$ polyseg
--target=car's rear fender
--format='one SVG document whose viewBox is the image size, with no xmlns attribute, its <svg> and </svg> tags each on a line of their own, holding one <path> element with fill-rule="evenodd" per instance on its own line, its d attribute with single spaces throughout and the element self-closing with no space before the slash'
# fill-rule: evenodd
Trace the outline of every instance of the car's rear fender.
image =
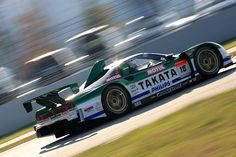
<svg viewBox="0 0 236 157">
<path fill-rule="evenodd" d="M 79 96 L 75 99 L 74 103 L 76 107 L 77 112 L 80 118 L 80 120 L 81 122 L 99 118 L 101 117 L 105 117 L 106 116 L 105 114 L 102 106 L 101 95 L 102 92 L 105 87 L 106 86 L 100 86 L 102 87 L 98 87 L 95 89 L 85 93 L 81 96 Z"/>
</svg>

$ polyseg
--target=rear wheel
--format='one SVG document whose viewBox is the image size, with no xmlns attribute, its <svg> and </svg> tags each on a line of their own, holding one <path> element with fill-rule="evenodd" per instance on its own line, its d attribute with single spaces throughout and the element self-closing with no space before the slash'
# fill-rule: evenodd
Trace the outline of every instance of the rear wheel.
<svg viewBox="0 0 236 157">
<path fill-rule="evenodd" d="M 102 101 L 103 107 L 107 115 L 111 117 L 117 117 L 121 115 L 125 114 L 130 111 L 131 107 L 131 100 L 129 95 L 127 91 L 122 87 L 115 85 L 108 87 L 103 93 L 102 97 Z"/>
<path fill-rule="evenodd" d="M 198 71 L 202 76 L 207 77 L 211 77 L 217 74 L 221 67 L 221 59 L 220 55 L 218 51 L 209 47 L 201 47 L 195 54 L 194 59 L 196 67 Z"/>
<path fill-rule="evenodd" d="M 63 128 L 62 130 L 58 128 L 54 131 L 54 134 L 57 139 L 58 138 L 63 136 L 67 134 L 66 133 Z"/>
<path fill-rule="evenodd" d="M 37 130 L 36 131 L 36 137 L 40 138 L 41 137 L 47 136 L 52 134 L 52 132 L 48 129 L 42 128 Z"/>
</svg>

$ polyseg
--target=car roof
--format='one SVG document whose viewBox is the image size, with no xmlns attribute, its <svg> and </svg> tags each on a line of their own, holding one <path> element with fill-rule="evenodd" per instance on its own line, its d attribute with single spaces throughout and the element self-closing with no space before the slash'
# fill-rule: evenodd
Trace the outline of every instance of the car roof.
<svg viewBox="0 0 236 157">
<path fill-rule="evenodd" d="M 155 53 L 139 53 L 126 57 L 125 58 L 114 61 L 110 64 L 105 67 L 104 69 L 110 69 L 114 67 L 116 67 L 123 63 L 128 61 L 139 57 L 148 58 L 155 58 L 155 56 L 164 57 L 168 56 L 170 54 Z"/>
</svg>

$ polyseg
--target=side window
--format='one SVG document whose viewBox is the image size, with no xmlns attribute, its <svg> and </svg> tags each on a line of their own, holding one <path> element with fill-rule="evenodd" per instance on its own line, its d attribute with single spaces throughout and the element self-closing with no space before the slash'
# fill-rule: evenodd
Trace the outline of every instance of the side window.
<svg viewBox="0 0 236 157">
<path fill-rule="evenodd" d="M 138 58 L 136 59 L 135 59 L 129 62 L 128 64 L 130 69 L 132 69 L 133 72 L 140 71 L 156 65 L 162 62 L 160 60 L 150 59 L 146 59 Z"/>
<path fill-rule="evenodd" d="M 123 75 L 133 74 L 139 71 L 141 71 L 151 67 L 153 67 L 160 64 L 161 63 L 163 63 L 167 61 L 165 56 L 156 54 L 142 54 L 138 55 L 125 61 L 122 66 L 121 68 L 120 66 Z"/>
</svg>

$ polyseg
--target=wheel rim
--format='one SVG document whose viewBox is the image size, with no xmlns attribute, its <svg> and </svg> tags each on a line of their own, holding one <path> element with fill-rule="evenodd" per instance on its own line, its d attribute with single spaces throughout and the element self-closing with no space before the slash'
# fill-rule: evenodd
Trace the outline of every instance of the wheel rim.
<svg viewBox="0 0 236 157">
<path fill-rule="evenodd" d="M 111 111 L 115 113 L 122 113 L 125 109 L 127 105 L 126 98 L 123 92 L 117 89 L 113 89 L 111 90 L 107 93 L 106 100 L 107 106 L 109 109 Z"/>
<path fill-rule="evenodd" d="M 219 65 L 219 61 L 217 55 L 211 50 L 203 50 L 199 52 L 198 59 L 199 67 L 204 71 L 209 73 L 213 73 L 218 70 Z"/>
</svg>

